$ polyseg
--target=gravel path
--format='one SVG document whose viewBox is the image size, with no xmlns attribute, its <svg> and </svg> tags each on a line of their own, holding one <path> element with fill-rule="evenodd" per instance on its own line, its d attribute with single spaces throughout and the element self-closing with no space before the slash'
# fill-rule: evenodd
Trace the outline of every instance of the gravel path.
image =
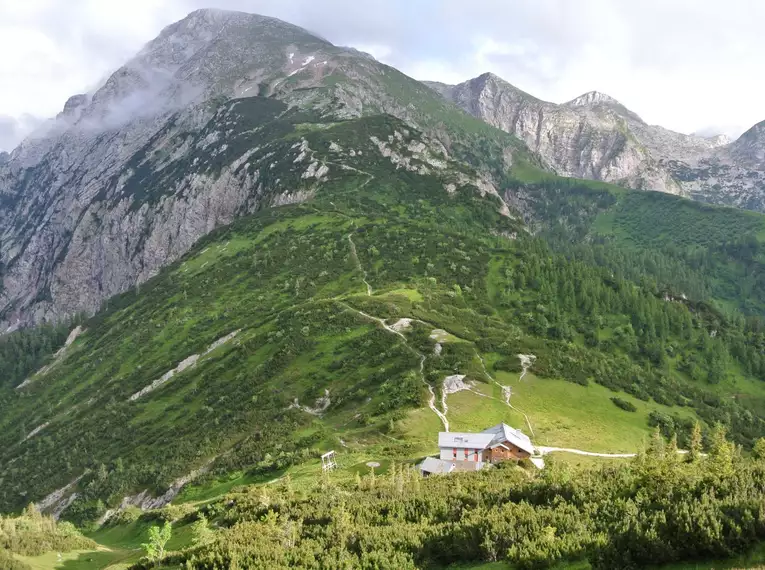
<svg viewBox="0 0 765 570">
<path fill-rule="evenodd" d="M 536 446 L 537 451 L 543 456 L 555 452 L 565 452 L 585 456 L 608 458 L 631 458 L 636 457 L 637 454 L 633 453 L 602 453 L 590 452 L 577 449 L 541 446 Z"/>
<path fill-rule="evenodd" d="M 444 427 L 445 431 L 449 432 L 449 422 L 446 416 L 445 412 L 441 412 L 435 405 L 435 392 L 432 386 L 424 379 L 424 364 L 427 357 L 411 347 L 408 343 L 406 336 L 386 323 L 383 319 L 372 316 L 364 312 L 354 308 L 345 303 L 340 303 L 345 307 L 369 320 L 375 321 L 379 324 L 387 331 L 401 338 L 408 349 L 418 355 L 420 359 L 419 372 L 421 380 L 427 388 L 429 392 L 429 397 L 428 406 L 440 419 Z"/>
</svg>

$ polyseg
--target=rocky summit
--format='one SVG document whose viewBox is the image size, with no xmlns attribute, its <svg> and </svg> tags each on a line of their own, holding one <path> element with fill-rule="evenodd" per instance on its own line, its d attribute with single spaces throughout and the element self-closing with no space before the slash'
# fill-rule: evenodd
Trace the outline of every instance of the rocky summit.
<svg viewBox="0 0 765 570">
<path fill-rule="evenodd" d="M 475 116 L 522 139 L 548 166 L 560 175 L 606 181 L 634 188 L 672 193 L 709 202 L 765 212 L 765 170 L 762 159 L 764 142 L 762 122 L 732 143 L 723 135 L 708 137 L 682 134 L 647 123 L 611 96 L 595 91 L 588 92 L 562 105 L 536 99 L 490 72 L 458 85 L 427 83 L 443 96 Z"/>
<path fill-rule="evenodd" d="M 494 194 L 518 152 L 559 175 L 604 181 L 750 209 L 764 210 L 763 127 L 759 124 L 730 145 L 721 139 L 685 135 L 647 124 L 613 97 L 594 91 L 559 105 L 537 99 L 490 73 L 455 86 L 420 83 L 354 49 L 338 47 L 301 28 L 269 17 L 209 9 L 199 10 L 167 28 L 93 92 L 71 96 L 57 116 L 44 124 L 11 153 L 0 154 L 0 329 L 8 332 L 26 324 L 59 320 L 79 312 L 94 313 L 106 299 L 152 277 L 211 230 L 265 207 L 303 200 L 322 185 L 322 177 L 309 176 L 297 187 L 265 174 L 286 159 L 270 150 L 268 132 L 257 140 L 237 130 L 224 106 L 230 101 L 264 97 L 338 121 L 381 113 L 392 115 L 423 131 L 442 151 L 479 166 L 485 187 Z M 496 130 L 465 122 L 464 110 Z M 246 136 L 254 147 L 232 143 L 231 136 Z M 496 129 L 514 135 L 502 139 Z M 482 146 L 491 141 L 491 154 Z"/>
</svg>

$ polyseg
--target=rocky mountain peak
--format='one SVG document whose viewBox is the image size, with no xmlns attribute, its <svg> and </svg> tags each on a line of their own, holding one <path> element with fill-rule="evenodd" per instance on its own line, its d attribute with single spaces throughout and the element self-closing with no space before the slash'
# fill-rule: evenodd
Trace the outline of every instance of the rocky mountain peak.
<svg viewBox="0 0 765 570">
<path fill-rule="evenodd" d="M 732 142 L 731 138 L 724 134 L 718 134 L 716 135 L 704 137 L 715 147 L 726 146 Z"/>
<path fill-rule="evenodd" d="M 561 106 L 570 108 L 574 110 L 593 110 L 599 112 L 605 111 L 615 113 L 623 118 L 639 123 L 643 123 L 642 119 L 616 99 L 604 93 L 597 91 L 591 91 L 577 97 Z"/>
<path fill-rule="evenodd" d="M 623 106 L 620 102 L 614 98 L 604 93 L 597 91 L 591 91 L 581 95 L 565 104 L 571 107 L 581 107 L 601 105 L 601 104 L 616 105 Z"/>
<path fill-rule="evenodd" d="M 730 146 L 731 157 L 740 164 L 745 165 L 751 168 L 765 168 L 765 121 L 762 121 L 745 132 L 734 142 Z"/>
<path fill-rule="evenodd" d="M 9 153 L 4 151 L 0 151 L 0 166 L 1 166 L 7 163 L 10 159 L 10 155 Z"/>
<path fill-rule="evenodd" d="M 79 94 L 71 97 L 67 100 L 61 113 L 57 116 L 57 120 L 63 118 L 70 120 L 77 120 L 83 111 L 90 102 L 90 94 Z"/>
<path fill-rule="evenodd" d="M 499 83 L 506 83 L 504 79 L 491 72 L 486 72 L 475 78 L 475 82 L 484 83 L 490 82 Z"/>
</svg>

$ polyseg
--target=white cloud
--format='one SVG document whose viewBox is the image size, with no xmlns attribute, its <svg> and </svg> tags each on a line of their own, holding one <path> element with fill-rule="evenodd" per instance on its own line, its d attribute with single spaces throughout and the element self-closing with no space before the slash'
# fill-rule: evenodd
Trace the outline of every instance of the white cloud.
<svg viewBox="0 0 765 570">
<path fill-rule="evenodd" d="M 60 111 L 69 96 L 92 88 L 166 26 L 194 9 L 207 6 L 245 10 L 279 17 L 315 31 L 335 43 L 357 47 L 415 77 L 455 83 L 490 70 L 537 97 L 561 103 L 593 88 L 613 95 L 648 121 L 689 133 L 721 124 L 727 132 L 740 131 L 765 118 L 765 75 L 763 71 L 765 3 L 754 0 L 600 0 L 525 2 L 518 0 L 257 0 L 132 0 L 128 2 L 105 2 L 101 0 L 0 0 L 0 114 L 19 120 L 22 115 L 51 116 Z"/>
<path fill-rule="evenodd" d="M 354 46 L 358 50 L 369 54 L 379 61 L 383 61 L 389 58 L 392 53 L 392 49 L 390 46 L 378 44 L 365 44 L 361 43 Z"/>
</svg>

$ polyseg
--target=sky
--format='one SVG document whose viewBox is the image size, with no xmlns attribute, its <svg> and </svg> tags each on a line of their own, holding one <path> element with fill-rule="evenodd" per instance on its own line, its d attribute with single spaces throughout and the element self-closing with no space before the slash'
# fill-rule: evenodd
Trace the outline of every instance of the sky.
<svg viewBox="0 0 765 570">
<path fill-rule="evenodd" d="M 735 136 L 765 118 L 765 35 L 760 32 L 765 16 L 765 3 L 760 0 L 317 0 L 132 0 L 128 2 L 97 0 L 0 0 L 0 150 L 10 150 L 43 118 L 56 116 L 69 96 L 92 90 L 165 27 L 195 9 L 207 7 L 242 10 L 277 17 L 313 31 L 336 44 L 356 47 L 418 79 L 457 83 L 490 71 L 539 98 L 560 103 L 592 90 L 608 93 L 651 123 L 683 132 L 724 133 Z"/>
</svg>

